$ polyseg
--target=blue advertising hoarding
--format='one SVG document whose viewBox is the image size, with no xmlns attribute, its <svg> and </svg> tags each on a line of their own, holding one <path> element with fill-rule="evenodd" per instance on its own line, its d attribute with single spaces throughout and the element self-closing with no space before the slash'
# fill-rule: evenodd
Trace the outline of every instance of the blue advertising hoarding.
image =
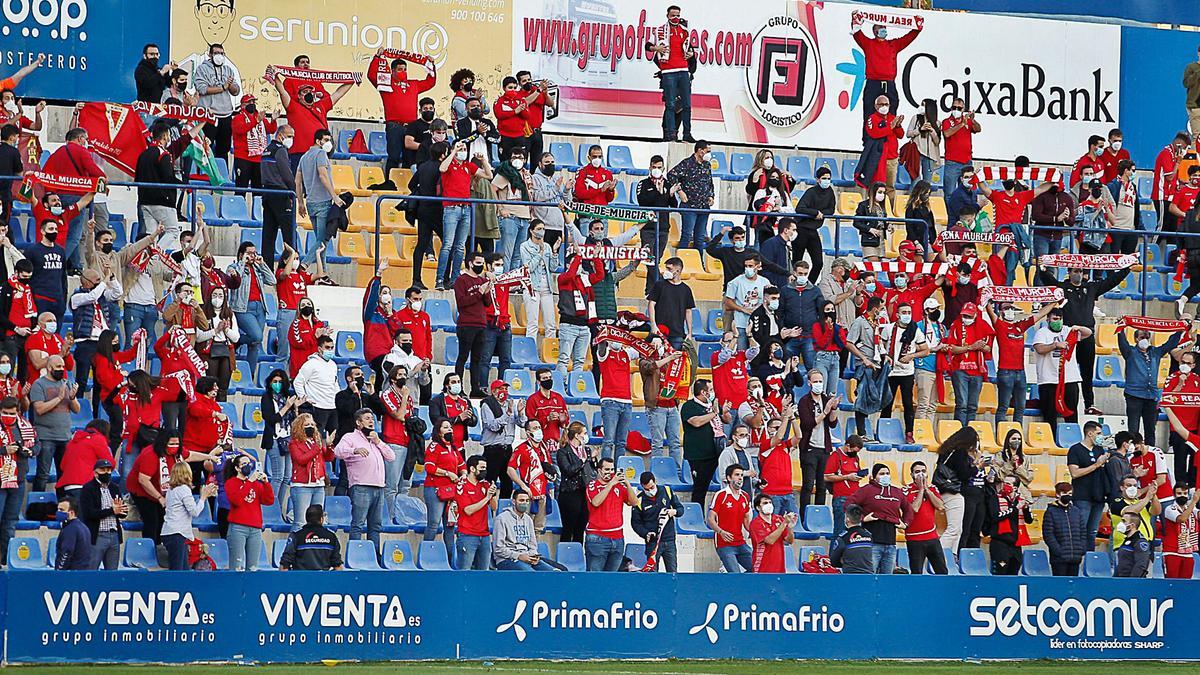
<svg viewBox="0 0 1200 675">
<path fill-rule="evenodd" d="M 1151 170 L 1158 152 L 1171 141 L 1177 132 L 1187 130 L 1187 116 L 1185 108 L 1185 90 L 1182 84 L 1183 70 L 1188 63 L 1196 61 L 1200 37 L 1199 33 L 1146 28 L 1123 27 L 1121 31 L 1121 67 L 1120 86 L 1122 95 L 1120 107 L 1120 124 L 1125 136 L 1125 143 L 1139 168 Z M 1200 10 L 1196 20 L 1200 22 Z"/>
<path fill-rule="evenodd" d="M 158 43 L 165 58 L 169 53 L 169 3 L 164 0 L 5 0 L 0 3 L 0 77 L 7 77 L 42 54 L 46 59 L 44 65 L 19 84 L 17 94 L 28 99 L 54 99 L 127 102 L 136 98 L 133 74 L 145 43 Z"/>
<path fill-rule="evenodd" d="M 1189 581 L 1099 579 L 814 575 L 690 575 L 457 572 L 234 573 L 53 572 L 6 573 L 0 582 L 6 617 L 4 650 L 10 663 L 63 662 L 181 662 L 204 661 L 303 662 L 326 660 L 689 658 L 842 659 L 1199 659 L 1188 609 L 1200 603 L 1200 584 Z"/>
<path fill-rule="evenodd" d="M 1014 14 L 1051 15 L 1090 18 L 1094 17 L 1155 23 L 1190 25 L 1200 25 L 1200 17 L 1194 0 L 1107 0 L 1098 3 L 1093 0 L 1056 0 L 1049 2 L 1042 0 L 938 0 L 934 3 L 938 9 Z M 875 4 L 896 5 L 895 1 L 884 1 Z"/>
</svg>

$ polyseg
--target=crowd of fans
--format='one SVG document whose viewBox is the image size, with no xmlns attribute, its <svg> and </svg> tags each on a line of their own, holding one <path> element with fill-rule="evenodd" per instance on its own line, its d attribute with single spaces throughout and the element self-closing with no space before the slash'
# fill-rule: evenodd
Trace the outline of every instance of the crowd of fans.
<svg viewBox="0 0 1200 675">
<path fill-rule="evenodd" d="M 1118 575 L 1147 576 L 1151 551 L 1161 549 L 1168 577 L 1190 577 L 1197 540 L 1194 442 L 1200 432 L 1198 406 L 1166 406 L 1174 466 L 1156 445 L 1161 396 L 1200 394 L 1188 301 L 1200 278 L 1200 237 L 1173 243 L 1193 283 L 1179 300 L 1179 321 L 1137 322 L 1118 330 L 1128 430 L 1105 434 L 1093 386 L 1102 297 L 1125 280 L 1131 265 L 1090 267 L 1086 256 L 1051 265 L 1041 258 L 1067 248 L 1090 254 L 1134 254 L 1142 225 L 1137 181 L 1119 129 L 1088 139 L 1088 152 L 1062 177 L 1037 172 L 1020 156 L 994 186 L 992 172 L 973 163 L 972 137 L 986 131 L 959 98 L 941 123 L 932 100 L 905 127 L 894 89 L 895 56 L 918 32 L 891 41 L 878 30 L 864 42 L 873 109 L 865 110 L 863 156 L 857 176 L 864 196 L 853 215 L 864 261 L 824 257 L 821 233 L 840 217 L 831 170 L 822 165 L 802 193 L 770 149 L 760 149 L 746 181 L 746 220 L 709 236 L 708 216 L 716 198 L 710 143 L 691 139 L 690 106 L 678 109 L 693 152 L 671 167 L 656 154 L 630 194 L 651 215 L 628 227 L 606 218 L 618 184 L 598 144 L 571 178 L 542 147 L 548 88 L 525 70 L 507 78 L 493 103 L 467 68 L 452 74 L 453 104 L 446 112 L 425 96 L 438 77 L 428 60 L 380 50 L 367 73 L 383 100 L 388 148 L 382 191 L 398 189 L 390 169 L 409 169 L 411 199 L 404 212 L 418 233 L 410 286 L 395 289 L 384 258 L 361 303 L 366 364 L 338 368 L 332 326 L 321 320 L 309 287 L 332 283 L 324 256 L 353 197 L 333 188 L 329 112 L 353 83 L 326 88 L 303 55 L 274 80 L 287 123 L 264 111 L 228 71 L 221 44 L 190 73 L 159 62 L 158 46 L 147 45 L 138 74 L 139 100 L 206 107 L 217 123 L 148 118 L 150 147 L 136 161 L 137 192 L 139 232 L 118 250 L 101 189 L 80 195 L 44 191 L 32 206 L 36 238 L 21 245 L 8 188 L 0 225 L 0 443 L 0 551 L 7 551 L 30 482 L 38 493 L 57 475 L 60 569 L 116 568 L 125 523 L 140 522 L 142 536 L 162 545 L 169 569 L 188 569 L 206 560 L 194 523 L 211 506 L 234 569 L 256 569 L 263 546 L 263 507 L 277 505 L 293 530 L 280 569 L 341 568 L 339 539 L 324 524 L 327 493 L 351 497 L 350 537 L 379 544 L 403 497 L 420 484 L 427 542 L 441 538 L 456 569 L 562 570 L 537 549 L 550 508 L 561 509 L 561 542 L 583 542 L 589 571 L 623 568 L 626 521 L 665 571 L 677 571 L 676 530 L 689 502 L 699 505 L 725 572 L 783 572 L 793 536 L 828 499 L 834 516 L 829 560 L 846 572 L 893 573 L 901 532 L 911 572 L 945 574 L 954 554 L 988 538 L 993 574 L 1017 574 L 1033 520 L 1032 467 L 1023 420 L 1031 391 L 1044 422 L 1081 422 L 1082 439 L 1065 450 L 1070 480 L 1057 484 L 1040 526 L 1055 575 L 1075 575 L 1109 512 Z M 201 163 L 232 153 L 236 185 L 289 191 L 263 197 L 263 251 L 243 240 L 229 264 L 218 265 L 202 207 L 190 219 L 179 188 Z M 1156 160 L 1152 199 L 1165 232 L 1197 232 L 1199 177 L 1192 138 L 1182 131 Z M 258 451 L 240 447 L 224 409 L 236 360 L 244 353 L 252 372 L 275 355 L 260 402 L 264 428 Z M 723 330 L 709 362 L 701 362 L 695 298 L 682 252 L 692 248 L 721 263 Z M 865 467 L 860 453 L 916 445 L 917 420 L 932 420 L 948 381 L 959 428 L 936 444 L 937 462 L 913 462 L 903 477 L 882 461 Z M 533 373 L 534 391 L 521 401 L 509 394 L 515 306 L 524 310 L 526 334 L 558 341 L 558 362 Z M 14 103 L 13 89 L 35 65 L 0 83 L 8 121 L 0 132 L 0 174 L 21 176 L 18 138 L 41 127 L 43 110 Z M 433 292 L 453 299 L 458 357 L 452 364 L 435 351 L 422 266 L 440 238 Z M 674 8 L 656 46 L 665 101 L 690 95 L 686 49 Z M 84 130 L 74 123 L 42 171 L 81 178 L 103 177 Z M 586 367 L 588 357 L 602 424 L 595 429 L 573 418 L 560 383 Z M 978 427 L 981 391 L 989 378 L 996 386 L 994 424 L 1014 421 L 995 448 Z M 644 311 L 618 311 L 617 286 L 644 265 Z M 913 180 L 903 213 L 896 213 L 899 141 L 907 135 Z M 1032 305 L 1002 292 L 1025 278 L 1062 294 Z M 688 467 L 678 486 L 659 485 L 650 456 Z M 296 248 L 296 215 L 310 223 L 316 240 L 302 255 Z M 893 414 L 899 396 L 901 438 L 874 438 Z M 278 345 L 266 346 L 268 302 L 277 302 Z M 73 432 L 72 420 L 86 400 L 98 417 Z M 635 402 L 647 415 L 650 439 L 633 430 Z M 644 474 L 617 468 L 626 454 L 644 457 Z M 675 105 L 668 105 L 663 130 L 675 138 Z M 938 165 L 946 220 L 935 214 Z M 663 209 L 681 209 L 677 238 Z M 1169 357 L 1170 378 L 1159 390 L 1160 365 Z"/>
</svg>

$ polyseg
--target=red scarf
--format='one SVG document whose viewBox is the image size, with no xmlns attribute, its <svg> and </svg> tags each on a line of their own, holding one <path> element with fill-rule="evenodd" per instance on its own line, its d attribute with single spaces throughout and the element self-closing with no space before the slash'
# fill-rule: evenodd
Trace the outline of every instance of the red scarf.
<svg viewBox="0 0 1200 675">
<path fill-rule="evenodd" d="M 643 358 L 654 358 L 656 354 L 655 350 L 646 342 L 635 336 L 627 330 L 605 325 L 598 329 L 596 337 L 596 343 L 609 342 L 632 348 Z"/>
<path fill-rule="evenodd" d="M 85 194 L 106 191 L 106 180 L 102 177 L 98 178 L 82 176 L 72 176 L 53 174 L 41 171 L 33 171 L 25 175 L 25 181 L 32 185 L 39 185 L 49 192 L 76 194 Z M 26 192 L 23 186 L 22 193 Z"/>
<path fill-rule="evenodd" d="M 1182 339 L 1186 340 L 1188 336 L 1189 326 L 1187 321 L 1162 319 L 1140 316 L 1124 316 L 1116 324 L 1117 329 L 1131 328 L 1153 332 L 1168 333 L 1183 332 Z"/>
<path fill-rule="evenodd" d="M 30 318 L 31 320 L 36 319 L 38 312 L 34 301 L 32 292 L 29 286 L 14 275 L 9 278 L 9 283 L 13 290 L 13 301 L 21 303 L 21 316 Z"/>
<path fill-rule="evenodd" d="M 1058 381 L 1056 389 L 1056 409 L 1058 413 L 1064 417 L 1072 417 L 1076 412 L 1068 407 L 1065 400 L 1065 368 L 1067 363 L 1073 355 L 1074 349 L 1079 339 L 1079 335 L 1078 331 L 1071 330 L 1068 334 L 1066 339 L 1067 347 L 1062 353 L 1060 359 L 1058 377 Z"/>
</svg>

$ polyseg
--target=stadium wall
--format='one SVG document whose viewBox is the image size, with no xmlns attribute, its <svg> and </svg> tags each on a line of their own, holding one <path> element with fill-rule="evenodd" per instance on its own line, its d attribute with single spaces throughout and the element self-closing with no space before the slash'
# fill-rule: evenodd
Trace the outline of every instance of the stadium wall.
<svg viewBox="0 0 1200 675">
<path fill-rule="evenodd" d="M 1 575 L 6 662 L 185 662 L 204 661 L 309 662 L 318 660 L 699 658 L 778 659 L 1199 659 L 1188 609 L 1200 602 L 1200 585 L 1186 581 L 1100 579 L 813 575 L 674 575 L 621 573 L 385 572 L 302 573 L 34 572 Z"/>
</svg>

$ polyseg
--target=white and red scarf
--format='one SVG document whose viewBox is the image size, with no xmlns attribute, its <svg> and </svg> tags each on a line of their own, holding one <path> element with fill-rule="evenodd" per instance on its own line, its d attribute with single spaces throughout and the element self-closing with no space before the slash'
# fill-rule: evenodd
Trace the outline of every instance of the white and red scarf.
<svg viewBox="0 0 1200 675">
<path fill-rule="evenodd" d="M 199 377 L 207 373 L 208 364 L 195 350 L 185 329 L 176 325 L 170 327 L 167 333 L 166 348 L 173 357 L 184 360 Z M 186 388 L 181 380 L 181 386 L 188 394 L 189 401 L 194 400 L 194 391 L 187 392 L 191 385 L 190 378 Z"/>
<path fill-rule="evenodd" d="M 1076 269 L 1099 270 L 1119 270 L 1126 269 L 1140 263 L 1140 258 L 1135 254 L 1052 254 L 1040 256 L 1037 260 L 1039 265 Z"/>
<path fill-rule="evenodd" d="M 147 346 L 147 332 L 144 328 L 140 328 L 132 334 L 131 339 L 132 346 L 137 350 L 134 363 L 136 369 L 141 370 L 148 371 Z"/>
<path fill-rule="evenodd" d="M 599 327 L 596 336 L 596 343 L 609 342 L 634 349 L 642 358 L 654 358 L 657 353 L 648 343 L 626 330 L 608 325 Z"/>
<path fill-rule="evenodd" d="M 132 111 L 157 117 L 189 122 L 200 122 L 213 125 L 217 125 L 217 116 L 211 111 L 203 107 L 178 104 L 167 104 L 136 101 L 131 104 Z"/>
<path fill-rule="evenodd" d="M 1165 392 L 1161 395 L 1160 406 L 1168 408 L 1193 408 L 1200 407 L 1200 393 L 1196 392 Z"/>
<path fill-rule="evenodd" d="M 527 289 L 531 289 L 528 266 L 523 266 L 509 272 L 498 275 L 493 279 L 493 288 L 511 288 L 520 286 Z"/>
<path fill-rule="evenodd" d="M 273 84 L 278 76 L 310 83 L 334 83 L 341 84 L 351 82 L 357 85 L 361 83 L 362 77 L 361 73 L 349 71 L 326 71 L 306 69 L 276 65 L 267 65 L 263 78 Z"/>
<path fill-rule="evenodd" d="M 36 320 L 38 313 L 31 288 L 14 275 L 9 278 L 9 283 L 12 289 L 12 301 L 21 303 L 21 316 L 30 319 L 30 323 L 28 327 L 32 327 Z"/>
<path fill-rule="evenodd" d="M 177 380 L 179 386 L 185 395 L 189 403 L 196 401 L 195 387 L 190 373 L 185 370 L 180 370 L 163 376 L 163 378 L 171 378 Z"/>
<path fill-rule="evenodd" d="M 863 261 L 859 264 L 864 270 L 877 273 L 884 272 L 892 275 L 897 274 L 941 276 L 948 274 L 951 270 L 951 265 L 947 263 L 933 263 L 910 261 Z"/>
<path fill-rule="evenodd" d="M 948 230 L 938 235 L 933 245 L 939 250 L 942 244 L 949 243 L 982 243 L 1006 246 L 1014 246 L 1016 237 L 1011 233 L 979 232 Z"/>
<path fill-rule="evenodd" d="M 73 194 L 84 194 L 98 192 L 105 192 L 107 188 L 106 179 L 102 177 L 72 176 L 54 174 L 42 171 L 33 171 L 25 175 L 25 183 L 32 185 L 39 185 L 49 192 Z"/>
<path fill-rule="evenodd" d="M 874 10 L 868 11 L 856 10 L 851 12 L 851 31 L 863 28 L 869 24 L 914 30 L 923 30 L 924 17 L 916 14 L 901 14 Z"/>
<path fill-rule="evenodd" d="M 1003 165 L 1005 166 L 984 166 L 975 168 L 974 184 L 978 185 L 981 181 L 1014 180 L 1031 183 L 1046 182 L 1062 183 L 1062 175 L 1058 169 L 1051 167 L 1019 167 Z"/>
<path fill-rule="evenodd" d="M 1066 404 L 1065 393 L 1066 388 L 1065 381 L 1065 374 L 1066 366 L 1072 357 L 1077 343 L 1080 338 L 1078 330 L 1070 330 L 1066 337 L 1067 348 L 1062 351 L 1058 366 L 1058 381 L 1056 387 L 1056 396 L 1055 403 L 1058 414 L 1064 417 L 1073 417 L 1076 413 Z"/>
<path fill-rule="evenodd" d="M 1144 330 L 1149 332 L 1170 333 L 1183 332 L 1183 339 L 1187 339 L 1190 326 L 1187 321 L 1163 319 L 1141 316 L 1126 316 L 1119 319 L 1116 324 L 1117 329 L 1133 328 L 1137 330 Z"/>
<path fill-rule="evenodd" d="M 152 260 L 156 258 L 173 273 L 177 275 L 183 275 L 182 267 L 167 253 L 153 245 L 150 245 L 136 253 L 129 261 L 128 266 L 140 273 L 144 273 Z"/>
<path fill-rule="evenodd" d="M 1061 287 L 1027 287 L 989 286 L 990 301 L 1001 303 L 1031 302 L 1040 303 L 1049 303 L 1062 301 L 1066 295 Z"/>
<path fill-rule="evenodd" d="M 399 59 L 423 66 L 432 73 L 436 72 L 436 65 L 432 57 L 424 54 L 395 49 L 385 49 L 380 52 L 379 56 L 381 57 L 376 68 L 376 88 L 382 92 L 392 92 L 392 73 L 389 61 Z"/>
</svg>

